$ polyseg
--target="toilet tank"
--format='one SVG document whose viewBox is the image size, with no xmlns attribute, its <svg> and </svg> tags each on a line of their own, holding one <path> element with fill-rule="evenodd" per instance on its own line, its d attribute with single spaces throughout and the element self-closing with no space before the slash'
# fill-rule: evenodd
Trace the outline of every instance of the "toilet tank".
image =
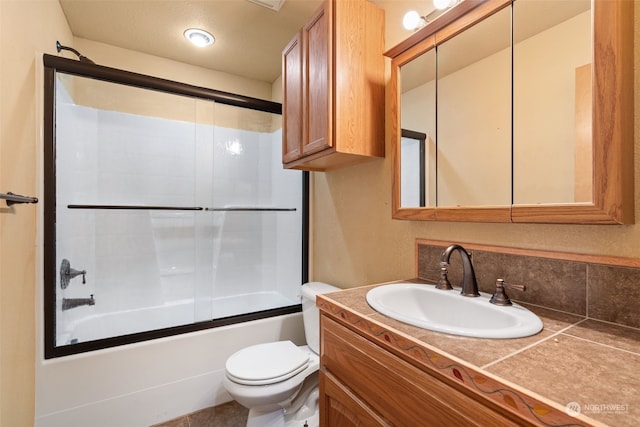
<svg viewBox="0 0 640 427">
<path fill-rule="evenodd" d="M 319 355 L 319 310 L 316 305 L 316 295 L 339 291 L 340 288 L 321 282 L 310 282 L 302 285 L 302 307 L 304 327 L 307 344 L 312 351 Z"/>
</svg>

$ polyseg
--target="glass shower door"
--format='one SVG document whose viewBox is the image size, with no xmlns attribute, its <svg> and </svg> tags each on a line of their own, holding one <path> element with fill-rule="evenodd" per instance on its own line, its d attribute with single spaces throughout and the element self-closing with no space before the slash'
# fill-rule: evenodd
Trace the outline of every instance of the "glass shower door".
<svg viewBox="0 0 640 427">
<path fill-rule="evenodd" d="M 108 78 L 85 75 L 77 70 L 66 72 L 48 68 L 45 54 L 45 125 L 45 187 L 45 359 L 261 318 L 300 311 L 300 286 L 306 279 L 306 174 L 281 168 L 282 125 L 279 104 L 209 90 L 110 69 Z M 75 68 L 75 61 L 55 58 L 56 62 Z"/>
<path fill-rule="evenodd" d="M 191 323 L 195 321 L 195 279 L 204 279 L 197 269 L 196 254 L 208 248 L 197 248 L 196 226 L 197 222 L 196 184 L 203 160 L 196 155 L 198 146 L 212 139 L 206 127 L 198 126 L 197 120 L 211 104 L 191 98 L 58 73 L 56 100 L 56 242 L 57 265 L 61 265 L 60 278 L 69 285 L 57 288 L 57 345 L 86 341 Z M 86 271 L 83 281 L 68 276 L 61 266 L 68 265 L 74 270 Z M 169 307 L 164 316 L 155 313 Z"/>
<path fill-rule="evenodd" d="M 212 293 L 212 318 L 219 318 L 300 304 L 300 281 L 302 266 L 302 241 L 301 236 L 303 211 L 302 200 L 301 172 L 282 169 L 281 160 L 281 116 L 216 103 L 213 154 L 212 204 L 209 208 L 220 225 L 219 233 L 214 239 L 214 269 Z"/>
</svg>

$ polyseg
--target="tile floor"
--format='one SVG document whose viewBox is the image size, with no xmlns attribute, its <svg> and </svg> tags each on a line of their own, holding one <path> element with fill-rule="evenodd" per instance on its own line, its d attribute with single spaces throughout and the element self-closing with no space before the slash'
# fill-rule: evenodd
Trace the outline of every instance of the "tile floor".
<svg viewBox="0 0 640 427">
<path fill-rule="evenodd" d="M 217 406 L 208 408 L 171 420 L 152 426 L 153 427 L 242 427 L 246 426 L 248 410 L 237 403 L 237 402 L 234 401 Z"/>
</svg>

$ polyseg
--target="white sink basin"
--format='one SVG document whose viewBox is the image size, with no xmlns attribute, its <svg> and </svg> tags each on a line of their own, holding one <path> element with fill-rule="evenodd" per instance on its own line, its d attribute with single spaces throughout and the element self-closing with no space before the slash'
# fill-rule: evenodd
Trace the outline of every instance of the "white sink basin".
<svg viewBox="0 0 640 427">
<path fill-rule="evenodd" d="M 480 297 L 467 297 L 460 295 L 460 290 L 437 290 L 434 285 L 407 283 L 403 282 L 376 287 L 367 293 L 366 298 L 369 305 L 377 311 L 387 316 L 406 323 L 429 330 L 456 335 L 481 338 L 516 338 L 534 335 L 542 329 L 542 322 L 534 313 L 515 303 L 511 306 L 498 306 L 489 302 L 490 295 L 482 293 Z"/>
</svg>

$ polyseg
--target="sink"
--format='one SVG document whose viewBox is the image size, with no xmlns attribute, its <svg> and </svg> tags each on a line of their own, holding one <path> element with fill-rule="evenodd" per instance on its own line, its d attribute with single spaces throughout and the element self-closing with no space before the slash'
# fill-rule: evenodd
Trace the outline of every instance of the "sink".
<svg viewBox="0 0 640 427">
<path fill-rule="evenodd" d="M 511 306 L 499 306 L 489 302 L 491 295 L 484 293 L 479 297 L 467 297 L 460 295 L 460 290 L 439 290 L 432 285 L 402 282 L 376 287 L 369 291 L 366 296 L 367 301 L 372 308 L 384 315 L 415 326 L 434 331 L 456 335 L 480 338 L 516 338 L 534 335 L 542 329 L 542 322 L 534 313 L 515 303 Z"/>
</svg>

